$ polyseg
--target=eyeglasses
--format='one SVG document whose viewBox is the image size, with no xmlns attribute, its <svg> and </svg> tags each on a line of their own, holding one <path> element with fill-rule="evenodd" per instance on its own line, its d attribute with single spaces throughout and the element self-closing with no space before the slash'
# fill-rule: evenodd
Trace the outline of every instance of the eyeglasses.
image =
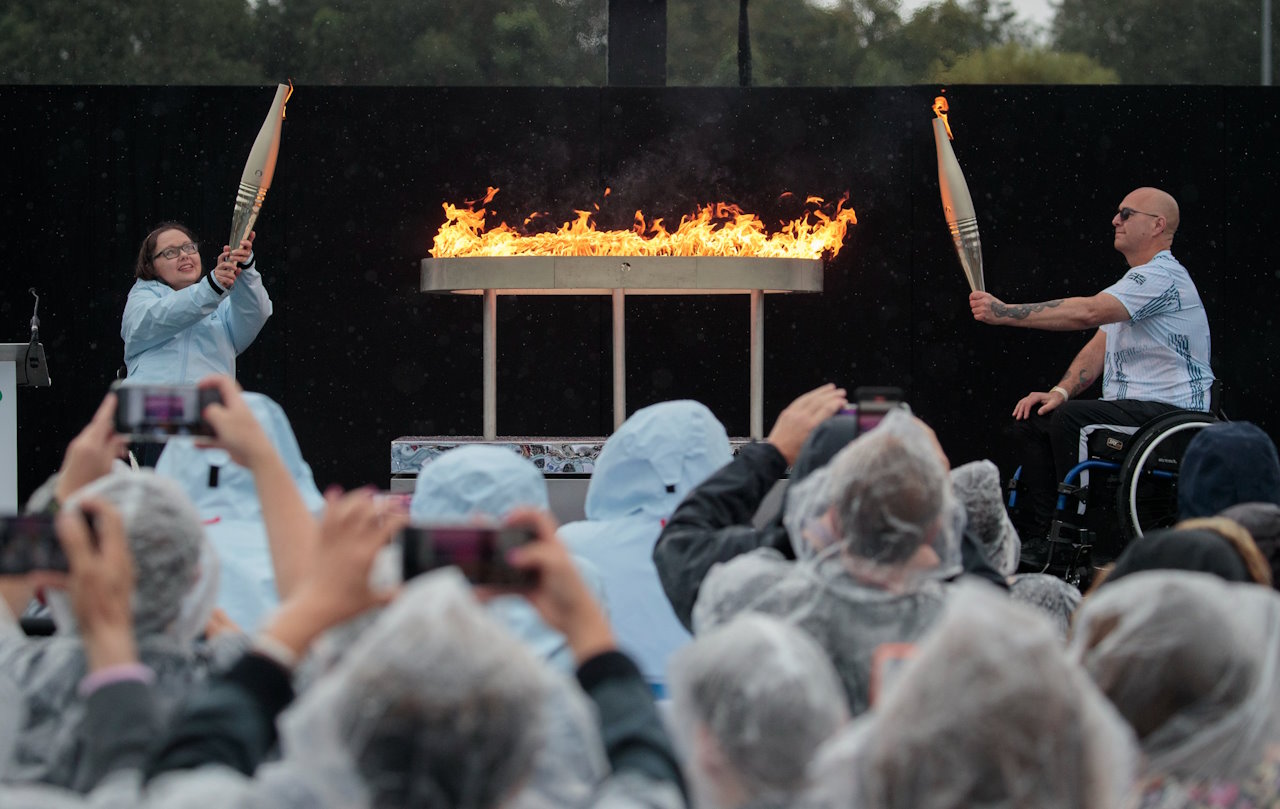
<svg viewBox="0 0 1280 809">
<path fill-rule="evenodd" d="M 152 256 L 153 260 L 162 257 L 170 260 L 175 259 L 181 254 L 193 255 L 197 253 L 199 249 L 199 242 L 188 242 L 179 246 L 166 248 Z"/>
<path fill-rule="evenodd" d="M 1159 218 L 1162 215 L 1140 211 L 1127 207 L 1123 207 L 1117 211 L 1121 221 L 1128 221 L 1133 215 L 1138 214 Z"/>
</svg>

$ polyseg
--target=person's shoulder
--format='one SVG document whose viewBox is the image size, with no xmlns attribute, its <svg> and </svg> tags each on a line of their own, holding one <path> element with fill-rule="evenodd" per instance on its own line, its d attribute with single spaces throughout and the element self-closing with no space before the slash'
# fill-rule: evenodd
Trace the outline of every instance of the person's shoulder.
<svg viewBox="0 0 1280 809">
<path fill-rule="evenodd" d="M 129 297 L 140 296 L 146 296 L 159 297 L 169 293 L 173 292 L 173 289 L 162 281 L 155 279 L 148 280 L 140 279 L 136 279 L 129 293 Z"/>
</svg>

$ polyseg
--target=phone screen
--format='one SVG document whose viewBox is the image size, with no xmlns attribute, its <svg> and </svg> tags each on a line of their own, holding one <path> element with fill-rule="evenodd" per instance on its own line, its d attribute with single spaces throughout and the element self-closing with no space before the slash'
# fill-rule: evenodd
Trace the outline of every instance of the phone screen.
<svg viewBox="0 0 1280 809">
<path fill-rule="evenodd" d="M 172 386 L 117 386 L 116 431 L 139 440 L 163 441 L 174 435 L 212 435 L 212 430 L 202 418 L 203 407 L 210 402 L 220 400 L 215 389 L 199 389 L 192 385 Z"/>
<path fill-rule="evenodd" d="M 69 564 L 53 527 L 53 517 L 49 515 L 0 516 L 0 574 L 23 574 L 34 571 L 69 571 Z"/>
<path fill-rule="evenodd" d="M 478 526 L 410 526 L 404 528 L 400 539 L 403 555 L 403 573 L 405 580 L 425 572 L 447 566 L 456 566 L 471 583 L 510 587 L 529 587 L 536 584 L 536 573 L 511 567 L 506 560 L 507 551 L 532 540 L 533 534 L 524 528 L 501 528 Z"/>
</svg>

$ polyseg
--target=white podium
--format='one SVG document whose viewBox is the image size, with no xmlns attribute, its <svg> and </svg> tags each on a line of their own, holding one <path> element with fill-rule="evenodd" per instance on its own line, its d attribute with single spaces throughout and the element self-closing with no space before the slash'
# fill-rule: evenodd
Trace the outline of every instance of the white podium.
<svg viewBox="0 0 1280 809">
<path fill-rule="evenodd" d="M 17 490 L 17 387 L 22 386 L 47 386 L 51 384 L 43 347 L 39 342 L 25 343 L 0 343 L 0 513 L 14 514 L 18 511 Z"/>
</svg>

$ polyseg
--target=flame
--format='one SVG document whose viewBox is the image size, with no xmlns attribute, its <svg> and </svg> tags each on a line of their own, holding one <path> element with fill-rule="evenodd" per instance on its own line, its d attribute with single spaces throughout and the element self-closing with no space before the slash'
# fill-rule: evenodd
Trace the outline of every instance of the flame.
<svg viewBox="0 0 1280 809">
<path fill-rule="evenodd" d="M 942 119 L 947 134 L 948 140 L 953 140 L 953 134 L 949 124 L 947 113 L 949 109 L 948 103 L 945 97 L 937 96 L 934 101 L 933 110 L 936 116 Z"/>
<path fill-rule="evenodd" d="M 849 194 L 842 196 L 828 215 L 823 198 L 811 196 L 806 199 L 807 212 L 802 218 L 783 223 L 780 231 L 770 234 L 758 216 L 742 211 L 738 206 L 722 202 L 700 206 L 695 214 L 683 216 L 674 231 L 668 231 L 661 218 L 648 219 L 637 209 L 631 231 L 604 231 L 596 228 L 591 211 L 575 210 L 576 218 L 562 224 L 552 232 L 526 235 L 504 223 L 486 231 L 486 209 L 480 206 L 490 202 L 499 189 L 490 187 L 484 199 L 460 206 L 444 203 L 446 219 L 434 239 L 431 255 L 436 258 L 475 256 L 744 256 L 813 259 L 836 256 L 841 249 L 848 226 L 857 222 L 854 209 L 845 207 Z M 545 214 L 534 213 L 524 219 L 524 225 Z"/>
</svg>

